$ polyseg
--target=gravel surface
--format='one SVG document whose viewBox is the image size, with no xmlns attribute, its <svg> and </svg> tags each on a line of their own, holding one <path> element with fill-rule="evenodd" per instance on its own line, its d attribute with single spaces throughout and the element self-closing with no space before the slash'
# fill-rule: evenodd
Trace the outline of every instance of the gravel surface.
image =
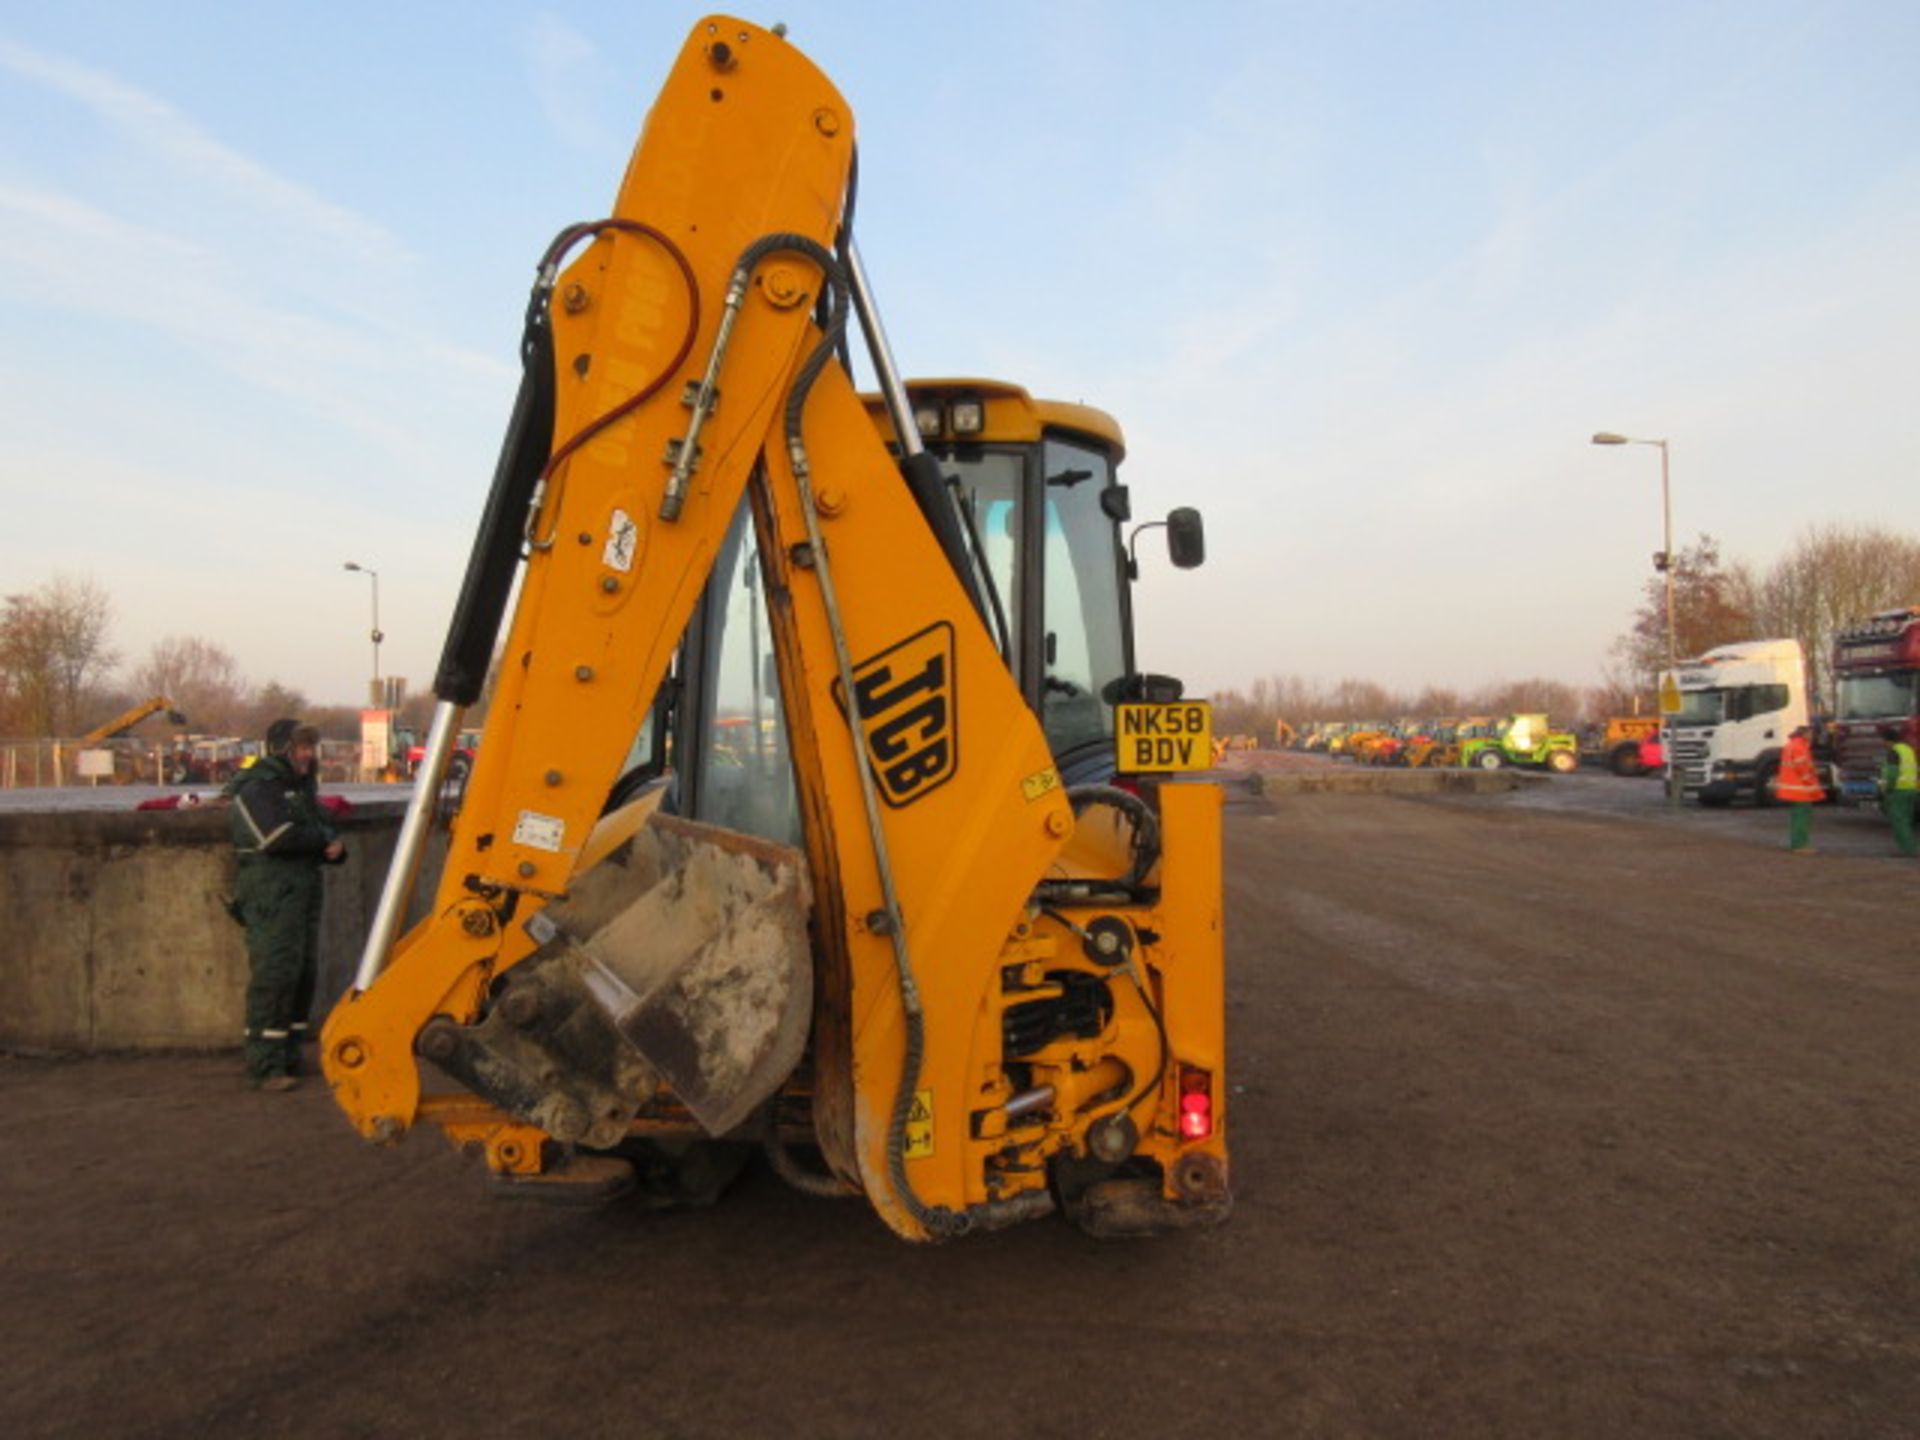
<svg viewBox="0 0 1920 1440">
<path fill-rule="evenodd" d="M 1875 1437 L 1920 1435 L 1919 982 L 1912 938 L 1920 865 L 1889 859 L 1867 816 L 1820 818 L 1817 857 L 1777 854 L 1782 817 L 1741 811 L 1678 817 L 1614 811 L 1621 796 L 1577 781 L 1473 799 L 1231 795 L 1227 847 L 1237 1213 L 1223 1229 L 1105 1245 L 1052 1221 L 934 1249 L 899 1243 L 859 1203 L 806 1200 L 759 1171 L 706 1213 L 564 1212 L 486 1199 L 471 1164 L 424 1132 L 391 1152 L 362 1147 L 317 1086 L 279 1097 L 243 1091 L 236 1056 L 0 1061 L 0 1435 L 443 1435 L 1156 1436 Z"/>
</svg>

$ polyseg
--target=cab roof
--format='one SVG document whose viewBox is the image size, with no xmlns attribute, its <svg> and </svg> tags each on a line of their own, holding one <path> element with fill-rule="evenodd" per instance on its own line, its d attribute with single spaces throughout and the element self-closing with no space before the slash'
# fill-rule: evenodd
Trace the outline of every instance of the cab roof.
<svg viewBox="0 0 1920 1440">
<path fill-rule="evenodd" d="M 1116 462 L 1125 455 L 1125 441 L 1118 421 L 1105 411 L 1083 404 L 1034 398 L 1023 386 L 978 377 L 908 379 L 904 382 L 911 402 L 917 404 L 927 399 L 979 398 L 986 407 L 985 431 L 969 439 L 1018 442 L 1038 440 L 1045 429 L 1061 429 L 1082 433 L 1112 448 Z M 860 396 L 884 434 L 892 430 L 881 395 L 865 392 Z"/>
</svg>

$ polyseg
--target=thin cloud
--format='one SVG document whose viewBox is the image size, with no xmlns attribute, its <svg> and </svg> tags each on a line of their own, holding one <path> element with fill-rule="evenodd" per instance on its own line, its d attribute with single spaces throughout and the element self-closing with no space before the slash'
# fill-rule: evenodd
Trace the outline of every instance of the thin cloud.
<svg viewBox="0 0 1920 1440">
<path fill-rule="evenodd" d="M 358 322 L 347 324 L 245 293 L 217 253 L 109 214 L 74 196 L 0 186 L 0 213 L 32 219 L 33 224 L 0 226 L 0 291 L 26 304 L 44 304 L 51 295 L 64 308 L 149 327 L 212 359 L 250 386 L 282 396 L 310 413 L 367 437 L 412 464 L 429 460 L 432 451 L 413 435 L 408 412 L 389 403 L 393 376 L 416 374 L 423 356 L 445 368 L 457 357 L 463 375 L 496 380 L 511 372 L 503 362 Z"/>
<path fill-rule="evenodd" d="M 151 152 L 182 172 L 212 184 L 256 208 L 313 231 L 368 258 L 388 263 L 411 263 L 413 258 L 381 227 L 349 209 L 326 200 L 221 142 L 165 101 L 97 69 L 0 38 L 0 68 L 82 105 L 129 143 Z"/>
<path fill-rule="evenodd" d="M 592 99 L 604 86 L 608 69 L 592 41 L 554 15 L 544 13 L 535 17 L 529 33 L 527 52 L 533 90 L 552 128 L 565 142 L 587 152 L 603 148 L 610 139 Z"/>
<path fill-rule="evenodd" d="M 88 242 L 121 250 L 131 254 L 160 249 L 183 258 L 205 259 L 212 254 L 207 248 L 157 230 L 131 223 L 73 196 L 61 192 L 37 191 L 0 183 L 0 209 L 29 224 L 62 232 L 71 241 Z"/>
</svg>

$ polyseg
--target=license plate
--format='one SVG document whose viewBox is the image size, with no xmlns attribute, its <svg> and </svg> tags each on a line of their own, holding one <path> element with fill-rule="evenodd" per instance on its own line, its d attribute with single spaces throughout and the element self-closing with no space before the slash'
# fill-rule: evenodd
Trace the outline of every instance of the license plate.
<svg viewBox="0 0 1920 1440">
<path fill-rule="evenodd" d="M 1210 706 L 1205 701 L 1183 701 L 1163 704 L 1136 703 L 1116 705 L 1116 768 L 1127 773 L 1210 770 L 1213 764 Z"/>
</svg>

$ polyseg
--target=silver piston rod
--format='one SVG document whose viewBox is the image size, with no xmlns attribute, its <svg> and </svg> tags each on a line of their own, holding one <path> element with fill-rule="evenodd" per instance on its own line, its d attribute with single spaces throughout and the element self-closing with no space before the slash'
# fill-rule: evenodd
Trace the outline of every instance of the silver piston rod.
<svg viewBox="0 0 1920 1440">
<path fill-rule="evenodd" d="M 891 352 L 856 243 L 849 236 L 846 246 L 845 265 L 854 306 L 883 398 L 893 423 L 903 458 L 923 454 L 924 444 L 913 418 L 911 404 Z"/>
<path fill-rule="evenodd" d="M 367 991 L 383 970 L 407 908 L 430 830 L 435 806 L 451 763 L 463 707 L 442 699 L 434 710 L 423 756 L 354 983 L 355 992 Z"/>
</svg>

